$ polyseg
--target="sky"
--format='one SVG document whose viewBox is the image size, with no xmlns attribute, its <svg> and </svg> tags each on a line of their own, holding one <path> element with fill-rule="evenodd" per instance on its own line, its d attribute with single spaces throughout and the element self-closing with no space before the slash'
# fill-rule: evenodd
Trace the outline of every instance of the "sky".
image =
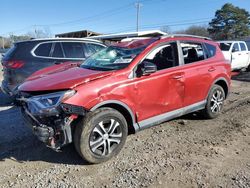
<svg viewBox="0 0 250 188">
<path fill-rule="evenodd" d="M 140 2 L 139 23 L 139 30 L 146 30 L 159 29 L 168 26 L 172 32 L 184 29 L 192 25 L 206 25 L 215 16 L 215 11 L 221 8 L 226 3 L 231 3 L 236 6 L 243 8 L 250 12 L 250 4 L 249 0 L 162 0 L 107 0 L 36 0 L 0 0 L 0 36 L 7 36 L 11 34 L 18 35 L 25 34 L 29 32 L 34 32 L 35 29 L 43 30 L 53 35 L 55 34 L 83 30 L 89 30 L 101 33 L 111 33 L 135 31 L 136 29 L 136 8 L 135 3 Z"/>
</svg>

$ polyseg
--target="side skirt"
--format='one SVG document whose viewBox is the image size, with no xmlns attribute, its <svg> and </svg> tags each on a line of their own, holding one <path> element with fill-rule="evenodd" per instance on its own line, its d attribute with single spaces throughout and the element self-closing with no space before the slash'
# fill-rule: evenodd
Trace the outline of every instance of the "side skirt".
<svg viewBox="0 0 250 188">
<path fill-rule="evenodd" d="M 182 108 L 172 111 L 149 118 L 142 121 L 138 122 L 140 129 L 140 130 L 145 129 L 150 127 L 161 123 L 167 121 L 184 115 L 187 114 L 200 110 L 204 109 L 206 104 L 206 100 L 199 102 Z"/>
</svg>

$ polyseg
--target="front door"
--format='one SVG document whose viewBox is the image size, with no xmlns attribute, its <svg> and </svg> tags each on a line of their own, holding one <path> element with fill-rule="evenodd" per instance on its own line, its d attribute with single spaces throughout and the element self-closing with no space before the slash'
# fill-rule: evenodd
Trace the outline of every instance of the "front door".
<svg viewBox="0 0 250 188">
<path fill-rule="evenodd" d="M 179 60 L 177 46 L 177 42 L 172 42 L 159 46 L 150 52 L 143 61 L 142 63 L 146 61 L 155 64 L 157 67 L 157 72 L 144 76 L 140 76 L 137 74 L 133 82 L 132 86 L 134 91 L 134 96 L 136 107 L 136 113 L 139 125 L 141 121 L 156 117 L 156 116 L 181 108 L 183 104 L 184 92 L 184 74 L 181 69 L 179 65 Z"/>
<path fill-rule="evenodd" d="M 241 52 L 239 46 L 238 42 L 236 43 L 234 43 L 232 47 L 232 59 L 231 66 L 233 70 L 237 69 L 241 69 L 243 66 L 242 60 L 243 61 Z"/>
</svg>

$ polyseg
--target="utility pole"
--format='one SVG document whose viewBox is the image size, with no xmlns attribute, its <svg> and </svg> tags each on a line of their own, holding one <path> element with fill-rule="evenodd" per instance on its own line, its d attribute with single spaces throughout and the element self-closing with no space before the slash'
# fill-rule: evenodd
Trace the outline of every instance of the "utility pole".
<svg viewBox="0 0 250 188">
<path fill-rule="evenodd" d="M 136 30 L 138 33 L 139 29 L 139 17 L 140 9 L 142 6 L 142 4 L 138 2 L 135 4 L 137 12 L 136 26 Z"/>
<path fill-rule="evenodd" d="M 5 44 L 4 37 L 2 37 L 2 48 L 5 49 Z"/>
</svg>

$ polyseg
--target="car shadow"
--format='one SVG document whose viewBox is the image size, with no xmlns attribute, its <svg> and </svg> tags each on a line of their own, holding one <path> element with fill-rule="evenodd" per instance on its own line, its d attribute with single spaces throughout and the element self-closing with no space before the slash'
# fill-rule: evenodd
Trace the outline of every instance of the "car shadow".
<svg viewBox="0 0 250 188">
<path fill-rule="evenodd" d="M 239 73 L 233 72 L 232 75 L 232 80 L 240 81 L 249 82 L 250 82 L 250 72 L 237 72 Z"/>
<path fill-rule="evenodd" d="M 61 152 L 57 152 L 47 147 L 42 143 L 33 135 L 31 130 L 27 127 L 22 119 L 19 109 L 16 107 L 11 106 L 7 107 L 0 107 L 0 129 L 1 127 L 0 136 L 0 161 L 11 160 L 15 161 L 20 163 L 30 161 L 42 161 L 50 163 L 56 163 L 74 165 L 88 165 L 88 163 L 81 158 L 76 151 L 73 144 L 64 147 Z"/>
</svg>

